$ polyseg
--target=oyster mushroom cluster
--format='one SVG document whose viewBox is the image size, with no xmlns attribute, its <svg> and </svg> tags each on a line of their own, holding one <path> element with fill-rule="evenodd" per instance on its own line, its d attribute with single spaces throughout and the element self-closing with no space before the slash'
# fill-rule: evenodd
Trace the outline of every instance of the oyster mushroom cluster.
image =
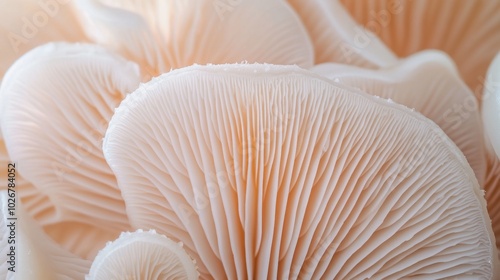
<svg viewBox="0 0 500 280">
<path fill-rule="evenodd" d="M 500 279 L 500 54 L 500 1 L 420 1 L 378 0 L 374 1 L 298 0 L 26 0 L 0 2 L 0 28 L 6 36 L 0 38 L 0 145 L 0 279 Z"/>
</svg>

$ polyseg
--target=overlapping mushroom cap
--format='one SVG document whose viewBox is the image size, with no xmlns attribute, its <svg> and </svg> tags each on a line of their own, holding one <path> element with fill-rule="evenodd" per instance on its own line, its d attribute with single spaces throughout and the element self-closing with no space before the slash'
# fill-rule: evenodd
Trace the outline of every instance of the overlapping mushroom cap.
<svg viewBox="0 0 500 280">
<path fill-rule="evenodd" d="M 456 276 L 498 278 L 492 234 L 479 187 L 484 187 L 494 231 L 500 237 L 500 161 L 495 152 L 497 100 L 486 100 L 497 89 L 495 79 L 488 81 L 482 101 L 488 141 L 485 155 L 477 105 L 443 55 L 418 54 L 401 62 L 389 49 L 411 53 L 425 46 L 435 46 L 448 52 L 458 64 L 461 75 L 479 98 L 483 72 L 498 47 L 498 3 L 479 1 L 472 9 L 456 8 L 442 19 L 466 19 L 454 25 L 454 31 L 443 37 L 444 25 L 426 39 L 417 32 L 421 25 L 434 23 L 423 19 L 424 8 L 450 5 L 428 1 L 405 1 L 373 1 L 363 5 L 379 25 L 412 11 L 418 16 L 392 21 L 403 29 L 384 28 L 392 35 L 379 40 L 371 22 L 354 23 L 338 0 L 174 1 L 111 0 L 45 1 L 22 0 L 0 3 L 0 29 L 7 35 L 0 39 L 0 130 L 0 163 L 20 162 L 16 190 L 25 210 L 19 233 L 21 264 L 34 264 L 18 276 L 24 278 L 82 278 L 95 254 L 121 231 L 133 228 L 156 228 L 173 240 L 185 242 L 187 253 L 199 261 L 202 278 L 299 277 L 331 277 L 432 278 Z M 89 277 L 98 278 L 96 271 L 120 270 L 121 275 L 156 279 L 161 271 L 183 274 L 193 272 L 190 261 L 182 270 L 162 270 L 167 267 L 146 260 L 159 254 L 173 256 L 170 250 L 136 251 L 137 244 L 174 244 L 158 234 L 150 242 L 140 243 L 149 233 L 126 234 L 105 248 L 95 261 Z M 267 65 L 192 67 L 167 74 L 142 87 L 121 106 L 108 136 L 108 160 L 115 164 L 119 182 L 103 158 L 101 140 L 116 105 L 140 83 L 164 72 L 196 63 L 232 63 L 241 61 L 294 64 L 307 68 L 318 62 L 341 62 L 356 66 L 337 65 L 326 75 L 344 85 L 333 83 L 299 68 Z M 475 177 L 459 150 L 428 120 L 406 108 L 361 94 L 358 89 L 403 103 L 435 121 L 460 148 L 475 171 Z M 95 42 L 108 49 L 90 45 L 50 44 L 32 51 L 18 61 L 4 78 L 4 73 L 16 58 L 39 44 L 55 40 Z M 0 244 L 5 245 L 8 225 L 3 214 Z M 399 34 L 411 21 L 412 40 Z M 188 260 L 182 250 L 170 260 Z M 351 12 L 360 1 L 343 2 Z M 126 251 L 140 252 L 141 258 L 127 257 Z M 398 41 L 386 48 L 387 38 Z M 0 179 L 6 177 L 5 169 L 0 169 Z M 122 124 L 131 117 L 133 126 Z"/>
<path fill-rule="evenodd" d="M 415 1 L 399 0 L 341 0 L 347 11 L 363 26 L 363 30 L 374 33 L 392 50 L 399 56 L 404 57 L 425 49 L 437 49 L 447 52 L 457 64 L 462 78 L 480 101 L 485 82 L 486 72 L 491 61 L 500 49 L 500 1 L 483 0 L 471 1 L 466 0 L 450 1 L 419 0 Z"/>
<path fill-rule="evenodd" d="M 118 235 L 121 231 L 129 229 L 129 225 L 121 195 L 116 185 L 116 179 L 104 159 L 101 149 L 101 141 L 114 109 L 126 94 L 134 90 L 139 84 L 139 68 L 134 64 L 98 46 L 60 43 L 55 43 L 42 46 L 33 50 L 16 62 L 9 70 L 0 89 L 0 114 L 2 131 L 11 159 L 20 163 L 21 174 L 35 186 L 28 189 L 21 189 L 20 196 L 29 205 L 30 214 L 37 219 L 54 238 L 79 255 L 91 258 L 107 240 Z M 92 240 L 93 245 L 84 244 L 84 240 Z"/>
<path fill-rule="evenodd" d="M 166 72 L 172 69 L 188 66 L 194 63 L 238 63 L 243 61 L 279 64 L 296 64 L 302 67 L 312 67 L 314 60 L 313 48 L 308 35 L 300 20 L 289 5 L 282 0 L 222 1 L 179 0 L 165 1 L 151 1 L 129 0 L 120 1 L 106 0 L 77 0 L 86 19 L 83 23 L 88 35 L 98 43 L 109 47 L 128 58 L 139 63 L 145 72 L 153 76 Z"/>
<path fill-rule="evenodd" d="M 352 88 L 333 83 L 312 73 L 295 67 L 264 65 L 221 65 L 217 66 L 193 66 L 165 74 L 144 85 L 127 97 L 116 111 L 107 131 L 103 149 L 107 160 L 117 177 L 132 225 L 137 228 L 154 228 L 174 240 L 183 242 L 188 253 L 197 260 L 202 278 L 299 278 L 304 277 L 337 279 L 392 278 L 447 278 L 463 275 L 487 279 L 496 277 L 498 264 L 493 236 L 483 197 L 474 174 L 462 153 L 434 123 L 419 114 L 398 105 L 366 95 Z"/>
<path fill-rule="evenodd" d="M 0 38 L 0 49 L 2 55 L 0 61 L 0 81 L 7 70 L 20 56 L 37 46 L 53 41 L 58 41 L 63 40 L 69 42 L 88 41 L 79 22 L 74 1 L 62 0 L 47 1 L 29 0 L 22 0 L 18 1 L 0 1 L 0 30 L 3 35 Z"/>
</svg>

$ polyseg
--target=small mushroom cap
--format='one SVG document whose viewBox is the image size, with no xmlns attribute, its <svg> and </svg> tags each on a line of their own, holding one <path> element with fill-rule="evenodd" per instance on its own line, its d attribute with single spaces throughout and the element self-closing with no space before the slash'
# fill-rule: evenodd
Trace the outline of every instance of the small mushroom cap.
<svg viewBox="0 0 500 280">
<path fill-rule="evenodd" d="M 100 251 L 92 264 L 89 274 L 85 279 L 92 280 L 125 279 L 155 280 L 160 279 L 187 279 L 189 280 L 198 279 L 198 273 L 196 269 L 195 263 L 183 249 L 182 243 L 177 243 L 166 237 L 157 233 L 153 230 L 146 232 L 139 230 L 133 233 L 127 232 L 122 233 L 117 240 L 108 243 L 104 249 Z"/>
<path fill-rule="evenodd" d="M 484 199 L 474 174 L 462 153 L 437 125 L 423 116 L 404 107 L 333 82 L 298 67 L 246 64 L 241 65 L 192 66 L 167 73 L 143 85 L 120 104 L 108 127 L 103 148 L 107 160 L 117 177 L 132 225 L 137 228 L 156 228 L 159 232 L 184 243 L 187 252 L 197 261 L 201 279 L 278 279 L 301 278 L 326 279 L 429 279 L 463 277 L 490 279 L 497 277 L 498 264 L 493 234 Z"/>
<path fill-rule="evenodd" d="M 447 52 L 457 64 L 461 76 L 480 102 L 483 91 L 486 72 L 491 61 L 500 49 L 500 1 L 483 0 L 471 1 L 467 0 L 447 1 L 421 0 L 416 1 L 372 0 L 342 0 L 343 4 L 356 21 L 366 29 L 374 32 L 386 45 L 401 58 L 426 49 L 438 49 Z"/>
<path fill-rule="evenodd" d="M 440 51 L 430 50 L 417 53 L 390 66 L 375 70 L 340 64 L 327 63 L 318 65 L 312 68 L 313 71 L 335 81 L 361 90 L 372 95 L 392 100 L 416 110 L 435 122 L 454 142 L 464 154 L 475 173 L 481 187 L 483 185 L 486 172 L 486 160 L 484 147 L 482 123 L 478 102 L 472 92 L 461 79 L 453 62 L 446 54 Z"/>
<path fill-rule="evenodd" d="M 7 72 L 0 88 L 0 117 L 3 136 L 11 160 L 19 163 L 24 178 L 31 183 L 41 195 L 38 197 L 40 209 L 34 209 L 30 214 L 36 215 L 43 225 L 59 223 L 67 223 L 72 226 L 64 231 L 76 233 L 89 230 L 86 234 L 95 236 L 116 237 L 122 231 L 130 229 L 124 203 L 117 185 L 115 176 L 105 161 L 102 151 L 102 138 L 115 108 L 126 94 L 136 89 L 139 84 L 139 69 L 137 65 L 98 46 L 83 44 L 51 43 L 39 47 L 29 52 L 18 60 Z M 92 257 L 103 244 L 96 248 L 92 245 L 75 247 L 73 242 L 67 239 L 69 247 L 80 248 L 78 254 L 85 257 Z M 103 230 L 96 232 L 93 228 Z"/>
</svg>

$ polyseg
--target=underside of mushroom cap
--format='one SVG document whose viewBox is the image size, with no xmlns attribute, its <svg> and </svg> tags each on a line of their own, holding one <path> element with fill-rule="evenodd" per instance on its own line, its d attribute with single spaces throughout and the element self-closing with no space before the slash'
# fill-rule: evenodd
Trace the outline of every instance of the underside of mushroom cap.
<svg viewBox="0 0 500 280">
<path fill-rule="evenodd" d="M 80 258 L 62 248 L 46 235 L 43 230 L 24 210 L 20 201 L 12 198 L 11 194 L 16 192 L 14 188 L 14 192 L 5 190 L 0 191 L 0 236 L 1 254 L 0 276 L 5 276 L 3 279 L 82 279 L 90 266 L 90 262 Z M 7 269 L 12 266 L 12 270 Z M 14 261 L 11 263 L 6 261 Z"/>
<path fill-rule="evenodd" d="M 399 56 L 407 56 L 422 50 L 431 49 L 438 49 L 444 51 L 450 55 L 456 63 L 463 79 L 474 93 L 477 99 L 481 100 L 485 80 L 485 76 L 488 66 L 500 48 L 500 1 L 483 0 L 471 1 L 467 0 L 447 1 L 421 0 L 415 1 L 393 0 L 341 0 L 346 9 L 364 29 L 372 31 L 395 53 Z"/>
<path fill-rule="evenodd" d="M 490 279 L 497 276 L 498 263 L 491 226 L 483 197 L 474 174 L 460 150 L 432 121 L 404 107 L 333 82 L 298 67 L 251 64 L 243 65 L 192 66 L 167 73 L 142 86 L 124 100 L 115 112 L 105 136 L 103 151 L 118 180 L 132 225 L 137 228 L 153 228 L 175 240 L 183 242 L 188 253 L 197 261 L 201 278 L 258 279 L 298 278 L 331 279 L 430 279 L 460 277 Z"/>
<path fill-rule="evenodd" d="M 206 64 L 239 63 L 244 61 L 279 64 L 296 64 L 309 69 L 314 63 L 314 50 L 307 32 L 299 18 L 284 0 L 237 0 L 225 1 L 174 0 L 166 1 L 144 0 L 77 0 L 86 19 L 83 23 L 89 35 L 98 43 L 109 47 L 130 59 L 139 63 L 144 71 L 155 77 L 172 69 L 188 66 L 194 63 Z"/>
<path fill-rule="evenodd" d="M 158 234 L 153 230 L 146 232 L 139 230 L 135 232 L 123 232 L 117 240 L 108 243 L 104 249 L 100 251 L 93 263 L 88 276 L 85 278 L 90 280 L 129 279 L 153 280 L 164 279 L 186 279 L 191 280 L 198 279 L 198 273 L 196 269 L 195 263 L 183 249 L 182 243 L 177 243 L 162 235 Z"/>
<path fill-rule="evenodd" d="M 500 160 L 500 51 L 492 62 L 488 70 L 486 82 L 483 95 L 482 106 L 482 113 L 485 130 L 488 140 L 490 149 L 492 149 Z"/>
<path fill-rule="evenodd" d="M 315 63 L 336 62 L 370 68 L 374 68 L 391 65 L 393 63 L 397 62 L 397 58 L 387 46 L 373 33 L 355 22 L 338 0 L 287 0 L 301 18 L 308 31 L 314 46 L 315 54 Z"/>
<path fill-rule="evenodd" d="M 139 84 L 139 69 L 137 65 L 99 46 L 85 44 L 51 43 L 32 50 L 19 59 L 6 73 L 0 89 L 0 111 L 3 137 L 11 160 L 19 163 L 24 178 L 35 186 L 31 190 L 40 192 L 38 210 L 30 205 L 30 214 L 34 215 L 42 225 L 69 222 L 78 227 L 80 232 L 89 230 L 88 235 L 108 236 L 108 230 L 116 232 L 116 236 L 122 231 L 130 229 L 125 212 L 125 207 L 113 173 L 105 161 L 102 151 L 102 138 L 115 108 L 119 104 L 126 94 L 136 89 Z M 83 249 L 78 254 L 85 257 L 92 256 L 91 249 L 96 244 L 88 245 L 84 248 L 68 244 L 68 246 Z M 70 227 L 69 231 L 77 236 L 79 232 Z M 98 235 L 92 228 L 104 230 Z"/>
<path fill-rule="evenodd" d="M 88 40 L 85 35 L 77 19 L 75 8 L 74 1 L 62 0 L 24 0 L 20 1 L 0 1 L 0 31 L 3 35 L 0 39 L 0 48 L 1 52 L 0 67 L 0 84 L 3 76 L 12 63 L 26 52 L 40 45 L 53 41 L 83 42 Z"/>
<path fill-rule="evenodd" d="M 483 187 L 486 170 L 486 160 L 484 147 L 482 123 L 478 102 L 472 92 L 462 80 L 452 60 L 444 53 L 440 51 L 430 50 L 417 53 L 390 66 L 375 70 L 361 68 L 349 65 L 328 63 L 317 65 L 311 70 L 332 80 L 361 90 L 369 94 L 392 100 L 408 107 L 416 110 L 439 125 L 444 132 L 451 138 L 464 154 L 475 173 L 481 187 Z"/>
</svg>

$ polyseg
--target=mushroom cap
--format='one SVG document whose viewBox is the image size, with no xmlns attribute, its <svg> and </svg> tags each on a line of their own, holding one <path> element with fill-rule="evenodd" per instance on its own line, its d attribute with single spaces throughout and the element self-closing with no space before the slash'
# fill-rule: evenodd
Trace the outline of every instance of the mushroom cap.
<svg viewBox="0 0 500 280">
<path fill-rule="evenodd" d="M 343 63 L 370 68 L 374 68 L 391 65 L 393 63 L 397 62 L 397 58 L 388 47 L 386 47 L 382 41 L 369 31 L 365 29 L 353 19 L 338 0 L 288 0 L 287 2 L 292 6 L 300 17 L 306 28 L 310 36 L 314 46 L 315 60 L 315 64 L 329 62 Z"/>
<path fill-rule="evenodd" d="M 404 57 L 425 49 L 439 49 L 449 54 L 457 64 L 462 78 L 471 89 L 479 101 L 483 92 L 485 77 L 488 66 L 500 48 L 500 1 L 483 0 L 471 1 L 466 0 L 448 1 L 420 0 L 416 1 L 372 0 L 342 0 L 343 4 L 348 11 L 365 29 L 374 32 L 396 55 Z"/>
<path fill-rule="evenodd" d="M 116 238 L 120 232 L 130 229 L 125 212 L 125 207 L 113 173 L 105 161 L 102 151 L 102 138 L 115 108 L 127 93 L 135 89 L 139 83 L 139 71 L 138 66 L 98 46 L 82 44 L 51 43 L 32 50 L 18 60 L 7 72 L 0 89 L 0 114 L 2 132 L 9 155 L 12 161 L 20 163 L 23 177 L 32 184 L 40 194 L 38 198 L 40 208 L 29 212 L 44 226 L 50 224 L 52 228 L 58 227 L 60 232 L 64 226 L 55 225 L 55 223 L 70 223 L 65 233 L 73 232 L 76 238 L 87 235 L 110 237 Z M 104 243 L 103 239 L 90 246 L 79 246 L 68 238 L 68 246 L 79 250 L 78 255 L 91 258 Z M 55 238 L 56 231 L 49 230 Z M 34 200 L 37 192 L 32 192 Z"/>
<path fill-rule="evenodd" d="M 256 279 L 306 278 L 323 279 L 402 279 L 406 277 L 420 279 L 467 277 L 491 279 L 499 275 L 494 238 L 484 199 L 474 174 L 462 153 L 437 125 L 423 116 L 404 107 L 333 82 L 295 66 L 244 65 L 192 66 L 167 73 L 143 85 L 123 101 L 115 112 L 105 136 L 103 150 L 107 161 L 115 173 L 126 204 L 131 223 L 135 228 L 152 228 L 174 240 L 183 242 L 187 252 L 196 260 L 201 278 Z"/>
<path fill-rule="evenodd" d="M 18 199 L 15 200 L 15 207 L 12 207 L 12 201 L 9 201 L 11 191 L 0 190 L 0 246 L 2 254 L 0 258 L 2 262 L 0 268 L 0 276 L 4 279 L 82 279 L 90 267 L 90 262 L 80 258 L 72 254 L 55 243 L 51 238 L 47 236 L 43 230 L 24 210 L 22 205 Z M 7 253 L 9 253 L 12 245 L 15 251 L 15 272 L 8 271 L 7 268 L 12 265 L 7 262 Z M 10 232 L 13 229 L 15 233 Z"/>
<path fill-rule="evenodd" d="M 279 64 L 296 64 L 307 68 L 312 66 L 314 61 L 313 48 L 306 30 L 297 16 L 287 3 L 281 0 L 261 0 L 243 1 L 239 0 L 223 1 L 174 0 L 168 1 L 143 1 L 79 0 L 78 3 L 85 16 L 83 23 L 89 36 L 100 44 L 111 48 L 126 57 L 140 64 L 144 73 L 154 77 L 173 69 L 188 66 L 194 63 L 206 64 L 239 63 L 244 61 Z"/>
<path fill-rule="evenodd" d="M 4 35 L 0 37 L 0 48 L 2 55 L 0 61 L 0 83 L 5 73 L 15 60 L 34 47 L 53 41 L 63 41 L 74 42 L 87 40 L 83 30 L 80 26 L 75 12 L 74 1 L 46 0 L 47 1 L 29 0 L 23 0 L 21 1 L 0 1 L 0 32 Z"/>
<path fill-rule="evenodd" d="M 127 279 L 155 280 L 160 279 L 187 279 L 189 280 L 198 279 L 198 274 L 194 262 L 184 250 L 181 243 L 177 243 L 166 237 L 157 233 L 153 230 L 146 232 L 139 230 L 133 233 L 127 232 L 122 233 L 117 240 L 108 243 L 104 249 L 100 251 L 92 264 L 89 274 L 86 278 L 90 280 Z"/>
<path fill-rule="evenodd" d="M 482 122 L 478 103 L 472 92 L 461 79 L 453 62 L 444 52 L 434 50 L 430 50 L 417 53 L 399 61 L 393 65 L 376 70 L 366 69 L 348 65 L 328 63 L 318 65 L 312 68 L 313 71 L 335 81 L 361 90 L 369 94 L 392 100 L 408 107 L 416 110 L 435 122 L 454 142 L 464 154 L 475 173 L 481 187 L 483 186 L 486 170 L 486 161 L 483 136 Z"/>
<path fill-rule="evenodd" d="M 497 246 L 500 256 L 500 204 L 498 203 L 500 200 L 500 132 L 499 134 L 500 114 L 500 54 L 498 54 L 492 62 L 489 68 L 482 101 L 482 114 L 487 146 L 487 173 L 485 186 L 488 211 L 492 220 L 493 229 L 497 238 Z"/>
<path fill-rule="evenodd" d="M 483 95 L 482 106 L 482 113 L 485 130 L 490 145 L 499 160 L 500 158 L 500 51 L 492 61 L 487 73 L 487 77 Z"/>
</svg>

